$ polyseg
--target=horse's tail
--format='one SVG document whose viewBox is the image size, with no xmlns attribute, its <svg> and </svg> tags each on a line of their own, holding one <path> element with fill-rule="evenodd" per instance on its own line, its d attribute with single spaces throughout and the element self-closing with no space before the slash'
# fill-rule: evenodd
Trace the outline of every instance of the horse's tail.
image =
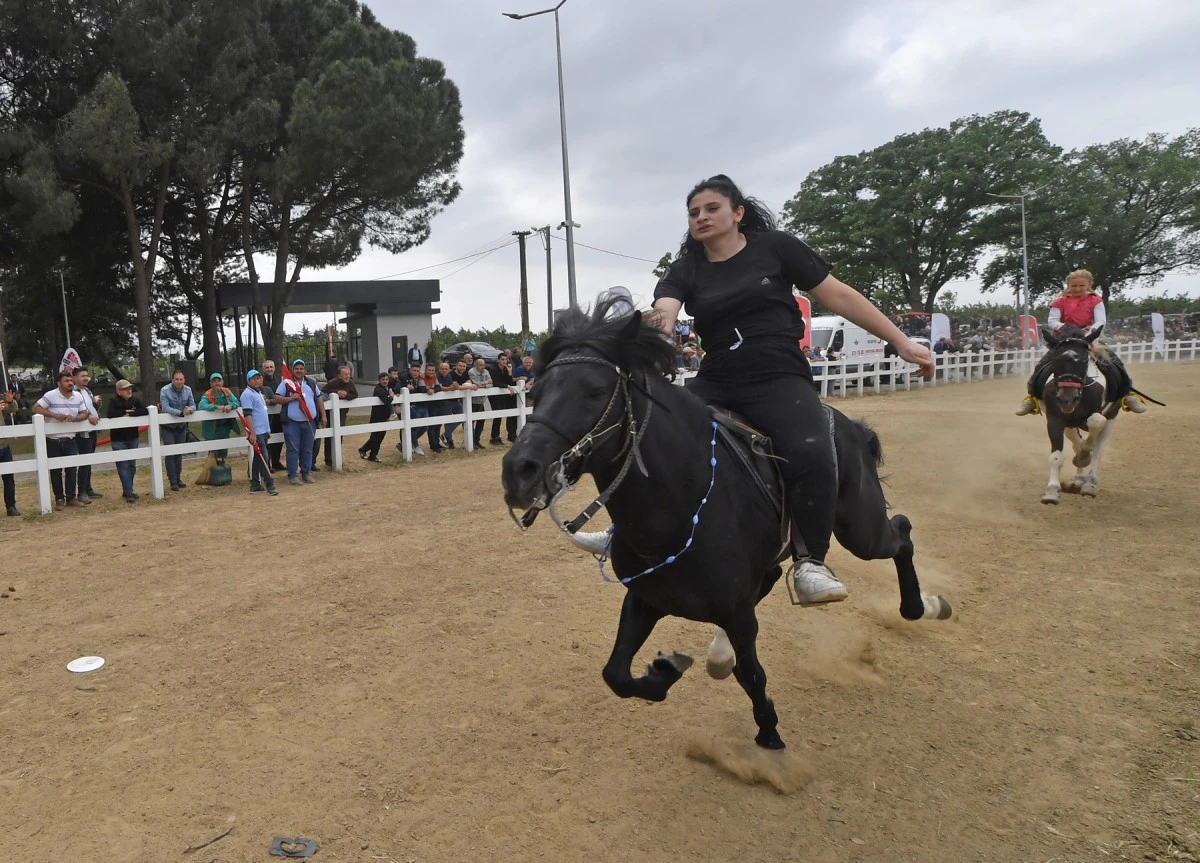
<svg viewBox="0 0 1200 863">
<path fill-rule="evenodd" d="M 863 419 L 852 420 L 853 424 L 859 428 L 863 435 L 868 448 L 869 453 L 875 465 L 880 467 L 884 462 L 884 456 L 880 439 L 874 429 Z"/>
</svg>

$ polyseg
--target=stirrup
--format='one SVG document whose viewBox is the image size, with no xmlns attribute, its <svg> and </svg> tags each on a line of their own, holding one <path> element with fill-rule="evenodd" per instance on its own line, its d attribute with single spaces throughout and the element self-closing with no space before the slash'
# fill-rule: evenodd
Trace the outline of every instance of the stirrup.
<svg viewBox="0 0 1200 863">
<path fill-rule="evenodd" d="M 1031 396 L 1026 397 L 1016 415 L 1018 416 L 1037 415 L 1041 415 L 1041 408 L 1039 400 Z M 1026 411 L 1026 405 L 1032 404 L 1031 408 Z"/>
<path fill-rule="evenodd" d="M 1130 393 L 1121 399 L 1121 407 L 1122 411 L 1136 413 L 1140 414 L 1146 411 L 1145 401 L 1142 397 L 1135 393 Z M 1131 407 L 1130 399 L 1138 406 Z"/>
</svg>

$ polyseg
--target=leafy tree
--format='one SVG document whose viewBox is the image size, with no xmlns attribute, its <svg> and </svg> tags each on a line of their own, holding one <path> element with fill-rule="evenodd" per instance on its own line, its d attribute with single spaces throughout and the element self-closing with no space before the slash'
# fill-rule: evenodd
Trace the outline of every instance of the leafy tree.
<svg viewBox="0 0 1200 863">
<path fill-rule="evenodd" d="M 949 282 L 972 275 L 983 245 L 982 238 L 994 201 L 987 193 L 1007 193 L 1045 175 L 1059 153 L 1046 139 L 1038 120 L 1020 112 L 1004 111 L 985 116 L 971 116 L 954 121 L 949 127 L 902 135 L 873 150 L 839 158 L 808 175 L 797 195 L 784 206 L 783 222 L 833 262 L 840 278 L 874 296 L 901 301 L 910 309 L 932 311 L 938 292 Z"/>
<path fill-rule="evenodd" d="M 1200 225 L 1195 221 L 1200 202 L 1200 132 L 1199 128 L 1172 140 L 1156 133 L 1144 141 L 1120 140 L 1071 152 L 1063 158 L 1054 183 L 1043 193 L 1026 201 L 1030 293 L 1035 299 L 1057 296 L 1068 273 L 1080 267 L 1090 270 L 1106 301 L 1134 283 L 1153 284 L 1170 271 L 1200 267 Z M 1012 206 L 1005 217 L 993 222 L 989 240 L 1005 250 L 983 269 L 983 286 L 986 291 L 1021 282 L 1020 210 Z"/>
<path fill-rule="evenodd" d="M 421 243 L 429 236 L 431 219 L 457 196 L 459 187 L 452 177 L 462 155 L 463 136 L 459 93 L 438 61 L 417 56 L 415 43 L 407 35 L 381 27 L 369 10 L 350 0 L 298 0 L 285 6 L 267 5 L 268 40 L 258 47 L 271 60 L 253 101 L 259 108 L 258 138 L 240 149 L 242 252 L 255 297 L 255 307 L 269 354 L 282 344 L 284 319 L 295 284 L 304 270 L 348 264 L 358 256 L 364 242 L 398 253 Z M 262 293 L 255 257 L 259 253 L 274 257 L 274 276 L 264 281 L 271 289 Z"/>
<path fill-rule="evenodd" d="M 655 266 L 652 272 L 657 281 L 664 278 L 669 269 L 673 259 L 673 253 L 669 252 L 660 258 L 659 262 Z"/>
</svg>

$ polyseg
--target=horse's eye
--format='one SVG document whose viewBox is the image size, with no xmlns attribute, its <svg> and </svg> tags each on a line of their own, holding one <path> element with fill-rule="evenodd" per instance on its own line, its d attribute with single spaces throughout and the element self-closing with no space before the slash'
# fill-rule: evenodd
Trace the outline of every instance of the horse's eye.
<svg viewBox="0 0 1200 863">
<path fill-rule="evenodd" d="M 598 401 L 606 398 L 608 394 L 605 389 L 598 387 L 586 387 L 584 390 L 584 396 L 590 401 Z"/>
</svg>

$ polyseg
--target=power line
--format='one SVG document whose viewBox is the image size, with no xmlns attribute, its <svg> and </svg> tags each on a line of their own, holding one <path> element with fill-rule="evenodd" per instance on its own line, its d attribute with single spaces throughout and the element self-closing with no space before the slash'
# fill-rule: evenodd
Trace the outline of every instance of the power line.
<svg viewBox="0 0 1200 863">
<path fill-rule="evenodd" d="M 492 254 L 514 244 L 518 241 L 514 239 L 479 256 L 474 260 L 448 274 L 442 276 L 441 279 L 443 281 L 448 279 L 483 260 Z"/>
<path fill-rule="evenodd" d="M 514 241 L 510 239 L 510 235 L 503 235 L 479 247 L 474 251 L 463 256 L 436 264 L 430 265 L 371 279 L 373 281 L 383 280 L 439 268 L 444 266 L 484 255 L 487 255 L 507 245 L 511 245 Z M 506 241 L 503 245 L 489 248 L 502 241 Z"/>
<path fill-rule="evenodd" d="M 575 245 L 606 254 L 623 258 L 654 264 L 658 264 L 660 262 L 652 260 L 615 252 L 588 245 L 575 240 Z M 554 239 L 565 242 L 564 238 L 560 237 L 556 235 L 552 235 Z"/>
</svg>

